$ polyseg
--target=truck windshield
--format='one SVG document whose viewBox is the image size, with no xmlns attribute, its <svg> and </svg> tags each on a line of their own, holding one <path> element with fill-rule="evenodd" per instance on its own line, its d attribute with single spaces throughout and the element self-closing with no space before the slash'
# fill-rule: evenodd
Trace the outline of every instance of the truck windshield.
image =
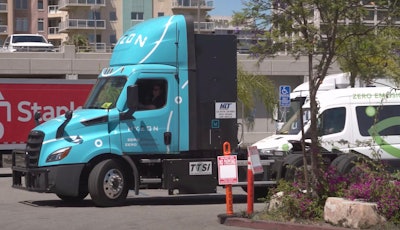
<svg viewBox="0 0 400 230">
<path fill-rule="evenodd" d="M 126 77 L 104 77 L 98 79 L 93 89 L 90 94 L 88 99 L 84 107 L 88 109 L 108 109 L 115 108 L 116 103 L 123 88 L 126 82 Z"/>
<path fill-rule="evenodd" d="M 280 134 L 293 135 L 298 134 L 301 130 L 300 107 L 289 119 L 288 121 L 284 123 L 282 127 L 277 133 Z M 309 121 L 310 117 L 310 110 L 308 109 L 303 109 L 303 123 L 305 124 Z"/>
</svg>

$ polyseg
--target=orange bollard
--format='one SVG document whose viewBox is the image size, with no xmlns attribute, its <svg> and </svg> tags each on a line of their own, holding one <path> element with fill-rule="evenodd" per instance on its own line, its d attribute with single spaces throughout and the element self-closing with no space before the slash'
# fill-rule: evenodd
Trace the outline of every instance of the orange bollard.
<svg viewBox="0 0 400 230">
<path fill-rule="evenodd" d="M 230 184 L 226 185 L 225 184 L 226 192 L 226 214 L 229 215 L 233 215 L 233 202 L 232 185 Z M 231 153 L 230 146 L 229 142 L 224 142 L 223 146 L 224 156 L 230 155 Z"/>
<path fill-rule="evenodd" d="M 248 158 L 248 162 L 247 181 L 247 214 L 249 215 L 253 214 L 254 204 L 254 177 L 252 169 L 250 153 L 249 153 Z"/>
</svg>

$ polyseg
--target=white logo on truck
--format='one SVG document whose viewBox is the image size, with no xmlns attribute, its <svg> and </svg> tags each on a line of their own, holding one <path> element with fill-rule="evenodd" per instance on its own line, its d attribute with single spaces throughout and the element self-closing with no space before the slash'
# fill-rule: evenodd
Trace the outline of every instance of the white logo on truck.
<svg viewBox="0 0 400 230">
<path fill-rule="evenodd" d="M 197 162 L 189 162 L 189 175 L 212 175 L 212 162 L 210 161 L 201 161 Z"/>
</svg>

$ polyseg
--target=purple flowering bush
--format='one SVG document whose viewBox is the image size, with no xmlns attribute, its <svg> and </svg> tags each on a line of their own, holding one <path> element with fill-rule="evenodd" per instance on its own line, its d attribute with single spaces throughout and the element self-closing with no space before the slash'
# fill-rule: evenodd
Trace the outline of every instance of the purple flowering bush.
<svg viewBox="0 0 400 230">
<path fill-rule="evenodd" d="M 400 224 L 400 182 L 399 178 L 395 178 L 381 166 L 376 166 L 376 162 L 370 163 L 356 164 L 355 168 L 349 174 L 341 175 L 335 168 L 330 166 L 321 171 L 322 177 L 314 191 L 307 192 L 302 168 L 296 172 L 296 178 L 294 182 L 284 181 L 279 181 L 277 188 L 270 191 L 270 197 L 277 192 L 282 191 L 284 195 L 280 199 L 281 205 L 278 210 L 280 214 L 284 219 L 289 220 L 296 218 L 317 220 L 323 218 L 323 211 L 326 199 L 329 197 L 341 197 L 353 200 L 361 200 L 369 202 L 376 202 L 380 214 L 386 217 L 387 220 L 395 224 Z"/>
<path fill-rule="evenodd" d="M 377 171 L 373 170 L 369 167 L 364 164 L 361 164 L 356 166 L 358 170 L 362 172 L 360 177 L 358 177 L 358 180 L 350 184 L 343 197 L 353 200 L 362 200 L 368 202 L 373 202 L 377 203 L 378 211 L 390 221 L 399 224 L 400 222 L 400 182 L 397 178 L 393 178 L 389 172 L 382 170 Z"/>
</svg>

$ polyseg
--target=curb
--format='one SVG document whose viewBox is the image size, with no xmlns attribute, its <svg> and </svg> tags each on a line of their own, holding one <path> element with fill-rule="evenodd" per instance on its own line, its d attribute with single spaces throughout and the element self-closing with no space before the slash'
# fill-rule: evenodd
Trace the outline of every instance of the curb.
<svg viewBox="0 0 400 230">
<path fill-rule="evenodd" d="M 327 225 L 328 226 L 315 224 L 316 225 L 299 224 L 288 222 L 264 221 L 260 220 L 253 220 L 246 218 L 241 218 L 239 214 L 229 215 L 225 214 L 218 215 L 219 223 L 223 224 L 227 226 L 231 226 L 238 227 L 254 229 L 263 229 L 286 230 L 335 230 L 346 229 L 346 228 L 331 226 Z"/>
</svg>

